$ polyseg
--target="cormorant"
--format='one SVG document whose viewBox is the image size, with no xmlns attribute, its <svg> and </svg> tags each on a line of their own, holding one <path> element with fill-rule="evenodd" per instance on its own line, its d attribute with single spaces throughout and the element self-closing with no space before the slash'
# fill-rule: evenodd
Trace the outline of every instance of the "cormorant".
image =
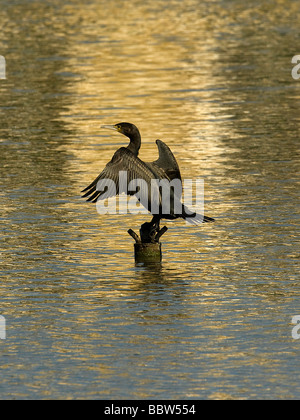
<svg viewBox="0 0 300 420">
<path fill-rule="evenodd" d="M 85 192 L 84 197 L 88 197 L 87 201 L 95 202 L 102 199 L 114 196 L 124 192 L 128 195 L 136 195 L 137 198 L 146 209 L 152 212 L 153 218 L 149 224 L 158 227 L 161 218 L 171 219 L 182 218 L 193 224 L 197 225 L 203 222 L 211 222 L 215 219 L 194 213 L 181 203 L 181 176 L 179 167 L 173 154 L 167 145 L 160 140 L 156 140 L 159 154 L 159 158 L 155 161 L 150 163 L 143 162 L 138 156 L 139 151 L 141 144 L 141 137 L 138 128 L 133 124 L 124 122 L 113 125 L 106 125 L 101 127 L 115 130 L 129 138 L 130 142 L 128 146 L 119 148 L 115 153 L 110 161 L 94 181 L 81 192 Z M 179 180 L 180 188 L 170 189 L 170 202 L 167 213 L 162 212 L 166 209 L 162 200 L 162 189 L 155 183 L 155 179 L 159 182 L 161 186 L 175 180 Z M 142 185 L 134 184 L 140 189 L 129 189 L 129 184 L 143 180 Z M 110 188 L 107 184 L 107 180 L 113 181 L 115 188 Z M 126 174 L 125 182 L 121 181 L 120 174 Z M 152 210 L 156 207 L 156 211 Z"/>
</svg>

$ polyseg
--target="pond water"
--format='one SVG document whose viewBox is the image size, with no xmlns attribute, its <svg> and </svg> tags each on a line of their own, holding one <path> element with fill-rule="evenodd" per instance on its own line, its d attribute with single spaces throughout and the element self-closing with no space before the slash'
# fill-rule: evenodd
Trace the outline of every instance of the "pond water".
<svg viewBox="0 0 300 420">
<path fill-rule="evenodd" d="M 300 341 L 292 337 L 292 317 L 299 314 L 299 168 L 300 82 L 292 77 L 292 57 L 299 54 L 299 21 L 300 5 L 298 1 L 182 0 L 47 1 L 2 0 L 0 54 L 6 61 L 6 79 L 0 79 L 0 156 L 1 250 L 0 315 L 6 319 L 6 339 L 0 340 L 0 398 L 8 399 L 300 399 L 299 351 Z M 205 184 L 205 212 L 216 219 L 214 224 L 191 226 L 182 221 L 165 222 L 169 230 L 162 238 L 163 260 L 161 265 L 150 266 L 134 265 L 133 241 L 126 232 L 130 228 L 136 230 L 150 215 L 98 215 L 95 206 L 80 199 L 80 191 L 94 179 L 118 147 L 128 144 L 126 137 L 99 129 L 102 124 L 113 124 L 121 121 L 130 121 L 140 128 L 143 140 L 140 157 L 149 162 L 158 156 L 155 141 L 159 137 L 171 147 L 180 165 L 183 178 L 203 179 Z"/>
</svg>

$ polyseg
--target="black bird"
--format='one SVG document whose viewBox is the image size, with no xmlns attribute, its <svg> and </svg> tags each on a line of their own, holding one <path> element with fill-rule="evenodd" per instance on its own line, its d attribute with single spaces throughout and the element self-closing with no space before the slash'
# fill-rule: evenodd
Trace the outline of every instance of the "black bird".
<svg viewBox="0 0 300 420">
<path fill-rule="evenodd" d="M 90 197 L 86 200 L 94 202 L 123 193 L 124 192 L 128 195 L 135 195 L 142 205 L 153 214 L 153 218 L 150 224 L 157 227 L 159 226 L 159 222 L 161 218 L 171 219 L 182 218 L 193 224 L 197 225 L 203 222 L 211 222 L 215 219 L 194 213 L 181 203 L 181 196 L 182 192 L 181 183 L 181 176 L 178 164 L 173 154 L 168 146 L 160 140 L 156 140 L 159 154 L 159 158 L 155 161 L 150 163 L 143 162 L 138 156 L 139 151 L 141 144 L 141 137 L 138 128 L 132 123 L 122 122 L 117 124 L 109 126 L 102 126 L 102 128 L 107 128 L 115 130 L 129 138 L 130 142 L 128 146 L 119 148 L 115 153 L 110 161 L 94 181 L 81 192 L 85 192 L 84 197 Z M 165 206 L 163 191 L 164 186 L 170 183 L 171 181 L 175 182 L 175 187 L 169 189 L 169 206 Z M 107 180 L 113 181 L 114 189 L 107 185 Z M 121 178 L 119 174 L 126 174 L 126 178 Z M 132 185 L 136 186 L 139 188 L 132 188 Z M 141 183 L 136 181 L 141 181 L 145 181 Z"/>
</svg>

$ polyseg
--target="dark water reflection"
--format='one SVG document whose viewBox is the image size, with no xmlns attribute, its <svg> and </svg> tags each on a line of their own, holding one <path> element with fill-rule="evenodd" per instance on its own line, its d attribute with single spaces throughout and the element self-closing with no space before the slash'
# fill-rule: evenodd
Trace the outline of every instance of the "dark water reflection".
<svg viewBox="0 0 300 420">
<path fill-rule="evenodd" d="M 0 127 L 1 231 L 1 313 L 7 319 L 7 339 L 0 340 L 1 374 L 0 397 L 9 398 L 299 398 L 298 350 L 300 342 L 291 338 L 292 316 L 299 314 L 299 83 L 291 78 L 291 58 L 297 54 L 299 3 L 291 0 L 270 2 L 212 1 L 80 1 L 65 2 L 1 1 L 2 33 L 0 51 L 7 63 L 7 78 L 0 81 Z M 161 138 L 171 146 L 179 160 L 184 177 L 205 179 L 206 211 L 217 219 L 216 224 L 194 228 L 181 222 L 168 224 L 169 229 L 163 238 L 163 263 L 159 266 L 134 266 L 133 244 L 126 232 L 129 227 L 136 230 L 145 219 L 142 215 L 98 216 L 95 207 L 80 201 L 79 192 L 101 169 L 124 138 L 100 131 L 101 123 L 114 123 L 123 120 L 132 121 L 140 127 L 144 141 L 140 156 L 146 160 L 156 159 L 155 138 Z"/>
</svg>

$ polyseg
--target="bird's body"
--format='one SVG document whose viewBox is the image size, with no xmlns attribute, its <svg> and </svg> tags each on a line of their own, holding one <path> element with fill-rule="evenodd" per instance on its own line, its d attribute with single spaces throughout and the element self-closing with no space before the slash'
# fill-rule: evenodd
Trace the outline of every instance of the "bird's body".
<svg viewBox="0 0 300 420">
<path fill-rule="evenodd" d="M 174 155 L 166 144 L 160 140 L 156 140 L 159 153 L 159 157 L 156 161 L 149 163 L 142 161 L 138 156 L 139 151 L 141 144 L 141 137 L 139 131 L 135 125 L 128 123 L 120 123 L 113 126 L 103 126 L 106 128 L 114 129 L 128 137 L 131 141 L 127 147 L 122 147 L 116 151 L 111 160 L 97 177 L 88 187 L 83 190 L 84 193 L 83 197 L 88 197 L 87 201 L 95 202 L 99 200 L 123 193 L 130 195 L 135 195 L 142 205 L 154 215 L 151 224 L 158 225 L 161 218 L 172 219 L 181 218 L 185 219 L 192 224 L 199 224 L 203 222 L 213 221 L 214 219 L 191 212 L 181 202 L 181 195 L 182 191 L 180 170 Z M 169 185 L 169 190 L 168 203 L 164 201 L 163 189 Z M 107 180 L 111 181 L 111 187 L 108 183 Z M 174 188 L 170 188 L 171 184 Z"/>
</svg>

